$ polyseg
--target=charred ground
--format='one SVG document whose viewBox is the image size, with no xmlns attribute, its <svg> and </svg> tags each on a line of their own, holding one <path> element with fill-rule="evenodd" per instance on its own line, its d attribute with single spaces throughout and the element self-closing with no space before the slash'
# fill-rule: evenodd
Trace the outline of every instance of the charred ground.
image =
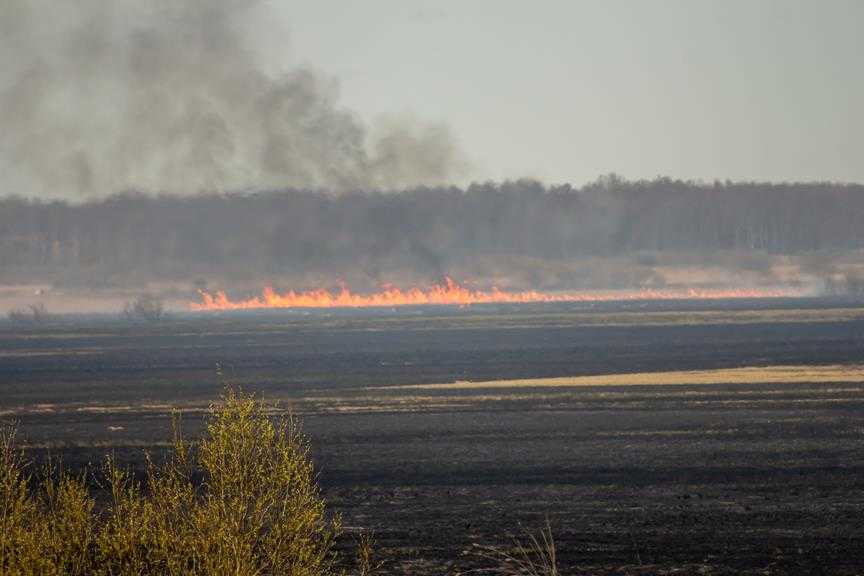
<svg viewBox="0 0 864 576">
<path fill-rule="evenodd" d="M 864 545 L 864 446 L 860 424 L 864 406 L 864 384 L 854 382 L 495 389 L 403 389 L 395 385 L 750 366 L 859 364 L 864 346 L 864 315 L 859 302 L 835 300 L 780 300 L 720 303 L 690 302 L 472 307 L 466 310 L 438 308 L 317 313 L 240 314 L 175 317 L 158 325 L 134 326 L 103 317 L 66 319 L 34 328 L 4 326 L 0 335 L 0 408 L 4 418 L 17 420 L 33 455 L 56 454 L 74 468 L 98 461 L 107 449 L 134 466 L 142 465 L 141 450 L 166 441 L 170 407 L 185 409 L 187 430 L 196 433 L 202 411 L 228 381 L 278 400 L 303 415 L 331 505 L 344 514 L 347 525 L 374 529 L 392 572 L 433 573 L 476 566 L 472 543 L 499 544 L 509 531 L 539 527 L 549 517 L 565 565 L 641 573 L 708 567 L 710 573 L 858 573 Z"/>
</svg>

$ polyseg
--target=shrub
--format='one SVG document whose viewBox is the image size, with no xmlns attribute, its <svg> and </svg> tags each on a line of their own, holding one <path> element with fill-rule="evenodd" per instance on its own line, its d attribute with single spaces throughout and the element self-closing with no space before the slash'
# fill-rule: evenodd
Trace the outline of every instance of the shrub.
<svg viewBox="0 0 864 576">
<path fill-rule="evenodd" d="M 165 319 L 166 313 L 163 300 L 157 296 L 150 294 L 142 294 L 132 301 L 126 303 L 122 315 L 126 320 L 134 322 L 140 322 L 155 323 Z"/>
<path fill-rule="evenodd" d="M 146 479 L 139 481 L 108 457 L 103 467 L 104 484 L 110 494 L 107 503 L 99 508 L 88 489 L 87 479 L 49 470 L 44 481 L 35 485 L 21 452 L 14 448 L 14 429 L 6 428 L 0 436 L 0 572 L 5 575 L 61 574 L 148 575 L 328 575 L 337 573 L 337 556 L 333 545 L 341 532 L 339 518 L 330 518 L 316 481 L 308 444 L 297 422 L 291 418 L 269 419 L 264 404 L 250 396 L 228 391 L 219 406 L 215 405 L 203 439 L 196 448 L 184 441 L 177 420 L 173 448 L 164 464 L 156 464 L 148 455 Z M 367 539 L 362 540 L 357 570 L 365 575 L 373 565 Z M 193 471 L 198 471 L 203 479 L 193 482 Z"/>
<path fill-rule="evenodd" d="M 21 325 L 40 325 L 45 323 L 50 320 L 51 316 L 48 311 L 44 303 L 36 303 L 23 308 L 19 308 L 9 311 L 8 318 L 11 322 Z"/>
</svg>

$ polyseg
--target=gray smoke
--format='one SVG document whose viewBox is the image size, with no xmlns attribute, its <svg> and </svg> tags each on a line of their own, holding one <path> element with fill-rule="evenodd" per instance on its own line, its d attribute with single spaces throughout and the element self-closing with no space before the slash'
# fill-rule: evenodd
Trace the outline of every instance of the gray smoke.
<svg viewBox="0 0 864 576">
<path fill-rule="evenodd" d="M 140 2 L 133 0 L 0 0 L 0 194 L 73 198 L 98 197 L 127 190 L 180 193 L 280 188 L 393 189 L 452 182 L 466 167 L 446 127 L 405 121 L 369 128 L 354 113 L 339 107 L 336 81 L 303 68 L 276 76 L 266 73 L 257 44 L 259 36 L 275 37 L 284 32 L 270 29 L 275 19 L 249 20 L 265 5 L 241 0 L 155 0 Z"/>
</svg>

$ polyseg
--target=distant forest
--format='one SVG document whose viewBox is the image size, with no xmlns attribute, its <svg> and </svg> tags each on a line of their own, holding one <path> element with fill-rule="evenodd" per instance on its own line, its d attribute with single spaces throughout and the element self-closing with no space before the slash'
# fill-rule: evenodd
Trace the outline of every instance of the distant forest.
<svg viewBox="0 0 864 576">
<path fill-rule="evenodd" d="M 406 271 L 434 279 L 447 273 L 451 262 L 504 254 L 552 262 L 635 253 L 709 253 L 722 251 L 788 254 L 849 252 L 864 247 L 864 186 L 826 183 L 782 184 L 716 182 L 709 184 L 673 180 L 627 181 L 610 175 L 579 189 L 568 185 L 548 187 L 532 181 L 472 185 L 466 189 L 452 188 L 413 189 L 400 193 L 353 193 L 338 195 L 298 190 L 184 197 L 127 194 L 85 203 L 44 202 L 12 198 L 0 199 L 0 282 L 34 281 L 116 283 L 154 279 L 185 279 L 238 276 L 287 277 L 313 270 L 339 278 L 339 270 L 362 268 L 372 277 L 386 278 L 389 272 Z"/>
</svg>

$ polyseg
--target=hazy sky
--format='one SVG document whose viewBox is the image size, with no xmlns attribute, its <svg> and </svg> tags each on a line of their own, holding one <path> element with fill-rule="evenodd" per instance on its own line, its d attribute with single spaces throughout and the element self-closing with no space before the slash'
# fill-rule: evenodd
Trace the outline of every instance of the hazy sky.
<svg viewBox="0 0 864 576">
<path fill-rule="evenodd" d="M 275 68 L 306 64 L 339 78 L 343 105 L 369 118 L 392 113 L 411 113 L 423 119 L 448 123 L 474 164 L 474 179 L 536 177 L 552 182 L 582 183 L 612 170 L 630 179 L 660 175 L 700 179 L 817 180 L 864 181 L 864 79 L 860 59 L 864 52 L 864 2 L 853 0 L 574 0 L 514 1 L 492 0 L 371 0 L 363 3 L 340 0 L 271 0 L 272 7 L 287 24 L 290 38 L 267 37 L 265 45 Z"/>
</svg>

